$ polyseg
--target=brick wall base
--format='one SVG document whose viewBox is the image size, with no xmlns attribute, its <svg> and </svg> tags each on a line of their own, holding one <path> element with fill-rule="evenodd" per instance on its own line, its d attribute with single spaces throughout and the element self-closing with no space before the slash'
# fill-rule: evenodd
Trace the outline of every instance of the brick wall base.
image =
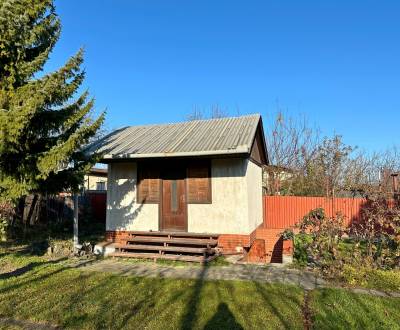
<svg viewBox="0 0 400 330">
<path fill-rule="evenodd" d="M 128 232 L 129 231 L 106 231 L 106 236 L 105 234 L 106 241 L 110 242 L 119 243 L 121 242 L 121 237 L 125 236 Z"/>
<path fill-rule="evenodd" d="M 255 234 L 257 239 L 263 239 L 265 242 L 265 246 L 266 262 L 282 263 L 283 241 L 281 237 L 282 229 L 269 229 L 261 227 L 258 227 Z"/>
<path fill-rule="evenodd" d="M 218 241 L 218 247 L 222 249 L 222 253 L 225 254 L 242 253 L 244 248 L 248 248 L 251 246 L 251 242 L 250 235 L 227 234 L 223 234 L 219 236 Z"/>
<path fill-rule="evenodd" d="M 218 247 L 221 248 L 223 254 L 234 254 L 248 251 L 255 240 L 264 240 L 265 251 L 259 247 L 263 244 L 258 244 L 259 248 L 253 250 L 252 255 L 252 259 L 263 260 L 268 263 L 271 262 L 282 263 L 283 241 L 280 234 L 282 233 L 283 229 L 271 229 L 263 228 L 262 225 L 249 235 L 229 234 L 221 234 L 218 239 Z M 121 238 L 129 231 L 106 231 L 106 241 L 120 243 Z"/>
<path fill-rule="evenodd" d="M 245 257 L 246 262 L 261 263 L 265 263 L 266 261 L 266 255 L 265 250 L 266 252 L 265 245 L 265 240 L 263 239 L 255 239 L 251 246 L 249 251 L 248 252 Z"/>
</svg>

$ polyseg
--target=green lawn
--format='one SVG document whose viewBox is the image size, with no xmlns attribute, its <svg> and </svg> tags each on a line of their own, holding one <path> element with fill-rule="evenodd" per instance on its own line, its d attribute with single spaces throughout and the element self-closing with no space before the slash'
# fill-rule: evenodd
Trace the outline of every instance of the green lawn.
<svg viewBox="0 0 400 330">
<path fill-rule="evenodd" d="M 115 276 L 102 273 L 90 273 L 72 269 L 68 269 L 57 263 L 46 263 L 41 257 L 29 257 L 22 255 L 4 255 L 0 260 L 0 264 L 11 272 L 12 264 L 27 271 L 19 276 L 6 279 L 0 277 L 0 316 L 14 317 L 25 320 L 45 321 L 69 328 L 81 329 L 134 328 L 159 329 L 259 329 L 267 327 L 274 328 L 302 328 L 301 306 L 304 294 L 300 288 L 278 285 L 272 285 L 235 281 L 223 281 L 207 282 L 192 280 L 173 280 Z"/>
<path fill-rule="evenodd" d="M 31 256 L 22 251 L 10 253 L 0 249 L 0 317 L 10 317 L 24 320 L 45 321 L 68 328 L 79 329 L 117 329 L 121 328 L 162 329 L 302 329 L 304 296 L 303 290 L 295 286 L 274 285 L 237 281 L 213 281 L 158 279 L 119 276 L 102 273 L 91 273 L 65 267 L 64 262 L 51 262 L 42 257 Z M 399 309 L 400 299 L 384 299 L 352 294 L 343 290 L 318 290 L 312 292 L 310 296 L 311 313 L 315 328 L 346 328 L 350 326 L 362 328 L 387 328 L 396 329 L 400 323 Z M 8 277 L 13 272 L 19 276 Z"/>
<path fill-rule="evenodd" d="M 347 284 L 351 286 L 371 288 L 386 291 L 393 291 L 400 292 L 400 270 L 384 270 L 359 267 L 345 266 L 343 273 L 343 281 Z"/>
<path fill-rule="evenodd" d="M 172 260 L 158 259 L 155 261 L 152 259 L 127 258 L 126 258 L 121 258 L 117 259 L 125 263 L 132 263 L 134 264 L 139 263 L 143 264 L 144 263 L 153 264 L 155 263 L 161 265 L 177 267 L 184 267 L 188 265 L 188 263 L 184 261 L 175 260 L 177 261 Z M 205 265 L 207 267 L 213 267 L 226 266 L 231 264 L 226 260 L 224 256 L 219 256 L 217 257 L 206 264 Z M 205 266 L 203 264 L 199 263 L 192 263 L 189 265 L 196 267 L 201 267 Z"/>
<path fill-rule="evenodd" d="M 313 324 L 316 329 L 400 329 L 400 299 L 369 296 L 370 295 L 357 294 L 338 289 L 323 289 L 312 292 L 311 306 L 314 316 Z"/>
</svg>

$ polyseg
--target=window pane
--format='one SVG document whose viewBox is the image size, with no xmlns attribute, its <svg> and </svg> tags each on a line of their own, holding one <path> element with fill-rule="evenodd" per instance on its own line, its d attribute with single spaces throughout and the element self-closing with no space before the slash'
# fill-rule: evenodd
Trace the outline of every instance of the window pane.
<svg viewBox="0 0 400 330">
<path fill-rule="evenodd" d="M 172 180 L 171 183 L 171 210 L 172 212 L 176 212 L 178 209 L 178 205 L 177 186 L 177 182 L 176 180 Z"/>
</svg>

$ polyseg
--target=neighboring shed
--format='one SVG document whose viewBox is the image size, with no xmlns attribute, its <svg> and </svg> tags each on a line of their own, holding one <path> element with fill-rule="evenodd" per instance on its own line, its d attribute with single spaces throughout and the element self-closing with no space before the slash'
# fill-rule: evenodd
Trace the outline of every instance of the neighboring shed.
<svg viewBox="0 0 400 330">
<path fill-rule="evenodd" d="M 249 247 L 254 231 L 263 221 L 262 186 L 262 166 L 268 164 L 268 160 L 262 122 L 260 114 L 239 117 L 201 120 L 171 124 L 126 127 L 110 134 L 91 146 L 88 151 L 102 153 L 102 162 L 108 163 L 107 212 L 106 230 L 108 238 L 120 241 L 128 235 L 137 237 L 137 232 L 157 233 L 174 233 L 176 237 L 195 237 L 208 236 L 218 238 L 218 245 L 226 252 L 240 251 L 244 247 Z"/>
<path fill-rule="evenodd" d="M 84 186 L 85 191 L 106 191 L 107 187 L 107 169 L 105 168 L 96 168 L 94 167 L 90 169 L 89 173 L 86 174 L 84 178 L 84 183 L 83 188 Z"/>
</svg>

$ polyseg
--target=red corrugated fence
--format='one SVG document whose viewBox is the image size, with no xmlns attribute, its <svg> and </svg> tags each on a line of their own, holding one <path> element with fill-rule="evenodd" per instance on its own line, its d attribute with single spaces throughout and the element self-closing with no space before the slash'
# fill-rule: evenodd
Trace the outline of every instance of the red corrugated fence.
<svg viewBox="0 0 400 330">
<path fill-rule="evenodd" d="M 288 228 L 293 226 L 297 223 L 310 211 L 317 208 L 323 208 L 328 216 L 334 216 L 339 212 L 344 215 L 346 224 L 349 224 L 359 218 L 361 208 L 365 204 L 366 200 L 361 198 L 334 198 L 334 199 L 322 197 L 309 197 L 287 196 L 264 196 L 264 224 L 265 228 Z"/>
</svg>

